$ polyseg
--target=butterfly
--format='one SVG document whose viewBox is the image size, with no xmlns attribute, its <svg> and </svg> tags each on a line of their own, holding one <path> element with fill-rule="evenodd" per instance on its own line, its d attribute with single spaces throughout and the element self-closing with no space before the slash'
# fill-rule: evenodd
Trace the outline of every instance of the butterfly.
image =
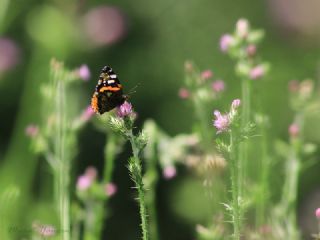
<svg viewBox="0 0 320 240">
<path fill-rule="evenodd" d="M 123 104 L 127 100 L 128 96 L 123 94 L 123 88 L 117 76 L 114 72 L 110 66 L 104 66 L 101 71 L 98 82 L 95 88 L 95 91 L 91 99 L 91 106 L 94 112 L 102 114 L 111 110 Z"/>
</svg>

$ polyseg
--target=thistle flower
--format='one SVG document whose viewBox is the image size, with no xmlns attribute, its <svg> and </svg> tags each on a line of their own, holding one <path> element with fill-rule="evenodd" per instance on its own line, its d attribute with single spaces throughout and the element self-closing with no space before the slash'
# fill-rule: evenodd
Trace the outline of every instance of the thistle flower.
<svg viewBox="0 0 320 240">
<path fill-rule="evenodd" d="M 258 65 L 256 66 L 250 70 L 250 71 L 249 75 L 251 79 L 255 80 L 260 78 L 264 76 L 265 72 L 265 68 L 261 65 Z"/>
<path fill-rule="evenodd" d="M 234 42 L 234 38 L 229 34 L 227 34 L 223 35 L 220 39 L 220 50 L 223 52 L 227 52 L 231 46 L 232 46 Z"/>
<path fill-rule="evenodd" d="M 27 126 L 25 130 L 25 131 L 26 136 L 33 138 L 37 136 L 39 132 L 39 127 L 37 125 L 31 124 Z"/>
<path fill-rule="evenodd" d="M 320 208 L 317 208 L 315 212 L 316 219 L 317 218 L 320 222 Z"/>
<path fill-rule="evenodd" d="M 190 97 L 190 92 L 185 88 L 180 88 L 178 94 L 181 99 L 186 99 Z"/>
<path fill-rule="evenodd" d="M 176 176 L 176 168 L 173 166 L 166 166 L 163 170 L 163 174 L 164 178 L 168 180 L 171 179 Z"/>
<path fill-rule="evenodd" d="M 79 176 L 77 180 L 77 184 L 76 185 L 78 190 L 83 191 L 87 190 L 92 184 L 92 178 L 90 176 L 84 175 L 80 175 L 82 176 Z"/>
<path fill-rule="evenodd" d="M 250 29 L 249 23 L 247 19 L 239 19 L 236 24 L 236 34 L 241 38 L 246 38 L 248 36 L 249 32 L 249 27 Z"/>
<path fill-rule="evenodd" d="M 237 99 L 233 100 L 231 107 L 233 110 L 237 110 L 237 109 L 240 105 L 241 104 L 241 100 L 240 99 Z"/>
<path fill-rule="evenodd" d="M 256 56 L 255 55 L 257 51 L 257 49 L 255 45 L 253 44 L 251 44 L 247 46 L 246 51 L 247 55 L 250 57 Z"/>
<path fill-rule="evenodd" d="M 81 116 L 81 118 L 80 116 L 81 120 L 85 122 L 90 120 L 93 115 L 94 117 L 95 112 L 94 114 L 94 111 L 93 111 L 91 106 L 88 106 L 84 111 Z"/>
<path fill-rule="evenodd" d="M 96 179 L 97 177 L 97 169 L 95 167 L 91 166 L 90 166 L 86 168 L 85 173 L 84 175 L 91 179 L 92 181 Z"/>
<path fill-rule="evenodd" d="M 216 110 L 214 111 L 214 115 L 216 118 L 213 123 L 214 127 L 218 130 L 217 132 L 218 134 L 222 132 L 228 131 L 229 129 L 230 124 L 230 120 L 228 114 L 221 114 L 220 111 Z"/>
<path fill-rule="evenodd" d="M 211 86 L 212 86 L 212 90 L 217 93 L 219 93 L 223 91 L 224 91 L 225 87 L 225 84 L 223 80 L 217 80 L 213 82 Z"/>
<path fill-rule="evenodd" d="M 206 70 L 201 73 L 201 77 L 203 80 L 207 80 L 211 78 L 213 76 L 213 72 L 210 70 Z"/>
<path fill-rule="evenodd" d="M 116 195 L 117 189 L 117 185 L 113 183 L 107 183 L 105 186 L 105 192 L 108 197 L 110 197 L 114 195 L 115 193 Z"/>
<path fill-rule="evenodd" d="M 86 64 L 82 64 L 84 65 L 81 65 L 77 71 L 78 76 L 82 79 L 82 80 L 87 81 L 90 79 L 91 75 L 90 71 L 87 65 Z"/>
<path fill-rule="evenodd" d="M 94 45 L 99 46 L 109 45 L 114 43 L 118 41 L 123 38 L 126 33 L 126 22 L 122 12 L 118 8 L 105 6 L 100 6 L 89 11 L 84 17 L 84 22 L 83 24 L 85 32 L 88 38 Z"/>
<path fill-rule="evenodd" d="M 0 73 L 11 69 L 18 63 L 19 59 L 20 52 L 16 44 L 11 40 L 7 38 L 0 38 Z"/>
<path fill-rule="evenodd" d="M 298 136 L 300 131 L 300 129 L 298 125 L 294 123 L 290 125 L 288 129 L 288 130 L 290 137 L 294 137 L 293 138 Z"/>
<path fill-rule="evenodd" d="M 133 109 L 131 103 L 127 102 L 126 100 L 122 105 L 117 108 L 117 115 L 119 118 L 123 118 L 127 116 L 129 116 L 133 114 Z"/>
</svg>

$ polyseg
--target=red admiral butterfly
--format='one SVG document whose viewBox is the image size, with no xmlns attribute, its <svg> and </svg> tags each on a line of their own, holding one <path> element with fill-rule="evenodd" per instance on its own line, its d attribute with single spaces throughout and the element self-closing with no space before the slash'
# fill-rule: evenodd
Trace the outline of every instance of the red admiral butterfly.
<svg viewBox="0 0 320 240">
<path fill-rule="evenodd" d="M 127 98 L 127 96 L 123 94 L 123 88 L 119 81 L 117 76 L 109 66 L 104 66 L 101 71 L 98 82 L 91 100 L 91 106 L 93 110 L 97 113 L 102 114 L 111 110 L 123 104 Z"/>
</svg>

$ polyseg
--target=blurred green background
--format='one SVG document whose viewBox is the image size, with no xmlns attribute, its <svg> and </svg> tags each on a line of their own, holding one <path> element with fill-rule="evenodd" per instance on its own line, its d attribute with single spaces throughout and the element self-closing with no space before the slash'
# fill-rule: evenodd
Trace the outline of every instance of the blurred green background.
<svg viewBox="0 0 320 240">
<path fill-rule="evenodd" d="M 0 46 L 0 110 L 1 118 L 0 159 L 1 163 L 0 182 L 0 189 L 11 184 L 17 184 L 21 189 L 20 206 L 26 214 L 21 215 L 22 221 L 31 221 L 38 209 L 48 207 L 40 202 L 50 203 L 50 182 L 46 184 L 42 182 L 46 175 L 50 173 L 43 159 L 34 156 L 29 150 L 29 141 L 25 134 L 25 127 L 31 123 L 39 123 L 41 116 L 39 86 L 48 79 L 50 58 L 54 57 L 65 62 L 68 67 L 73 68 L 86 63 L 92 72 L 91 80 L 78 87 L 83 89 L 79 104 L 84 108 L 88 105 L 101 67 L 109 64 L 117 73 L 126 91 L 138 85 L 136 92 L 130 99 L 139 115 L 139 124 L 149 118 L 155 119 L 161 128 L 171 135 L 183 132 L 190 132 L 195 121 L 191 106 L 179 99 L 177 93 L 179 88 L 183 85 L 184 71 L 183 67 L 186 60 L 193 60 L 202 70 L 211 69 L 217 78 L 223 79 L 228 84 L 224 103 L 217 103 L 226 108 L 232 99 L 240 96 L 240 82 L 234 75 L 233 62 L 219 51 L 219 40 L 221 35 L 232 30 L 237 19 L 244 17 L 250 20 L 254 27 L 266 29 L 266 37 L 259 50 L 264 59 L 271 62 L 271 71 L 267 78 L 258 85 L 263 91 L 263 107 L 271 119 L 271 136 L 287 139 L 287 127 L 292 120 L 292 114 L 288 107 L 287 84 L 289 80 L 311 78 L 318 80 L 319 66 L 319 52 L 320 20 L 314 9 L 320 9 L 320 4 L 316 1 L 293 1 L 290 7 L 286 0 L 253 1 L 247 0 L 237 2 L 230 0 L 171 0 L 155 1 L 129 0 L 107 1 L 65 1 L 61 0 L 45 1 L 18 1 L 0 0 L 0 37 L 15 41 L 16 53 L 6 53 L 5 48 Z M 192 197 L 201 184 L 195 180 L 182 174 L 172 182 L 160 182 L 158 194 L 159 219 L 162 239 L 193 240 L 195 223 L 179 212 L 193 211 L 194 221 L 202 221 L 201 209 L 193 208 L 204 204 L 196 199 L 181 207 L 179 197 Z M 119 194 L 111 200 L 113 212 L 107 223 L 106 235 L 113 239 L 137 239 L 139 235 L 137 209 L 130 190 L 131 183 L 125 167 L 129 153 L 124 153 L 117 163 L 114 181 L 119 185 Z M 96 131 L 91 124 L 80 133 L 79 152 L 74 164 L 74 174 L 78 175 L 88 165 L 102 166 L 104 136 Z M 319 186 L 319 164 L 306 176 L 302 176 L 301 201 Z M 317 119 L 307 125 L 308 138 L 319 143 L 320 130 Z M 2 70 L 3 58 L 7 60 L 11 58 L 15 58 L 11 66 Z"/>
</svg>

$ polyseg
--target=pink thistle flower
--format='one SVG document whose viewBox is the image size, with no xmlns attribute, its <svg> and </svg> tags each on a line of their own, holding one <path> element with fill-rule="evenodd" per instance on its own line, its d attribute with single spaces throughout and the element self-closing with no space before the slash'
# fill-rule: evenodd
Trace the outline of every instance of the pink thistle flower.
<svg viewBox="0 0 320 240">
<path fill-rule="evenodd" d="M 222 114 L 217 110 L 215 110 L 214 113 L 214 115 L 216 118 L 213 123 L 214 127 L 218 130 L 217 132 L 218 134 L 222 132 L 228 131 L 229 130 L 230 122 L 229 116 L 226 114 Z"/>
<path fill-rule="evenodd" d="M 247 45 L 246 52 L 249 57 L 251 57 L 255 56 L 257 49 L 255 45 L 251 44 L 248 46 Z"/>
<path fill-rule="evenodd" d="M 234 38 L 229 34 L 227 34 L 223 35 L 220 39 L 220 50 L 223 52 L 227 52 L 234 42 Z"/>
<path fill-rule="evenodd" d="M 291 80 L 288 84 L 288 88 L 291 93 L 295 93 L 299 91 L 299 87 L 300 87 L 299 81 L 295 80 Z"/>
<path fill-rule="evenodd" d="M 174 178 L 176 175 L 176 168 L 173 166 L 166 166 L 163 170 L 163 174 L 164 178 L 168 180 Z"/>
<path fill-rule="evenodd" d="M 237 35 L 241 38 L 246 38 L 248 36 L 249 32 L 249 27 L 250 29 L 249 23 L 247 19 L 239 19 L 236 24 L 236 31 Z"/>
<path fill-rule="evenodd" d="M 233 99 L 232 106 L 231 104 L 232 109 L 236 110 L 240 105 L 241 104 L 241 100 L 239 99 L 235 99 L 234 101 Z"/>
<path fill-rule="evenodd" d="M 19 61 L 20 50 L 14 42 L 8 38 L 0 38 L 0 73 L 3 72 L 7 71 L 13 68 Z"/>
<path fill-rule="evenodd" d="M 84 111 L 81 116 L 82 117 L 80 117 L 82 121 L 86 121 L 85 122 L 90 120 L 91 118 L 92 117 L 93 117 L 95 113 L 92 108 L 91 106 L 88 106 Z"/>
<path fill-rule="evenodd" d="M 130 103 L 126 101 L 121 105 L 122 106 L 117 107 L 117 115 L 119 118 L 123 118 L 127 116 L 129 116 L 133 114 L 133 109 L 131 103 Z"/>
<path fill-rule="evenodd" d="M 25 130 L 25 131 L 26 136 L 33 138 L 37 136 L 39 132 L 39 127 L 37 125 L 31 124 L 27 126 Z"/>
<path fill-rule="evenodd" d="M 44 225 L 36 223 L 34 223 L 33 226 L 34 230 L 40 235 L 44 237 L 51 237 L 55 235 L 56 234 L 56 230 L 54 226 L 50 225 Z"/>
<path fill-rule="evenodd" d="M 315 212 L 315 215 L 318 220 L 320 220 L 320 208 L 317 208 Z"/>
<path fill-rule="evenodd" d="M 261 65 L 257 65 L 257 66 L 251 69 L 249 75 L 251 79 L 255 80 L 260 78 L 264 76 L 265 72 L 265 70 L 263 66 Z"/>
<path fill-rule="evenodd" d="M 179 92 L 178 94 L 181 99 L 186 99 L 190 97 L 190 92 L 185 88 L 181 88 L 180 87 Z"/>
<path fill-rule="evenodd" d="M 219 93 L 223 91 L 224 91 L 225 87 L 225 84 L 223 80 L 217 80 L 212 83 L 212 88 L 214 92 Z"/>
<path fill-rule="evenodd" d="M 82 64 L 84 65 L 81 65 L 77 71 L 78 75 L 82 80 L 87 81 L 90 79 L 91 75 L 90 71 L 87 65 L 86 64 Z"/>
<path fill-rule="evenodd" d="M 90 178 L 92 181 L 96 179 L 98 174 L 97 173 L 97 169 L 95 167 L 91 166 L 90 166 L 86 168 L 85 173 L 84 175 Z"/>
<path fill-rule="evenodd" d="M 210 70 L 206 70 L 201 73 L 201 77 L 203 80 L 207 80 L 211 78 L 213 76 L 213 72 Z"/>
<path fill-rule="evenodd" d="M 300 127 L 295 123 L 294 123 L 290 125 L 288 129 L 289 135 L 292 137 L 296 137 L 298 136 L 300 131 Z"/>
<path fill-rule="evenodd" d="M 99 46 L 110 45 L 118 41 L 123 38 L 126 33 L 126 28 L 127 30 L 125 18 L 122 12 L 118 8 L 106 6 L 100 6 L 89 11 L 84 17 L 84 21 L 83 26 L 88 38 L 94 45 Z"/>
<path fill-rule="evenodd" d="M 92 178 L 86 175 L 82 175 L 78 177 L 77 182 L 77 189 L 81 191 L 85 191 L 86 190 L 92 185 Z"/>
<path fill-rule="evenodd" d="M 114 195 L 114 193 L 115 195 L 117 191 L 117 187 L 116 184 L 112 183 L 107 183 L 105 186 L 105 191 L 107 196 L 110 197 Z"/>
</svg>

